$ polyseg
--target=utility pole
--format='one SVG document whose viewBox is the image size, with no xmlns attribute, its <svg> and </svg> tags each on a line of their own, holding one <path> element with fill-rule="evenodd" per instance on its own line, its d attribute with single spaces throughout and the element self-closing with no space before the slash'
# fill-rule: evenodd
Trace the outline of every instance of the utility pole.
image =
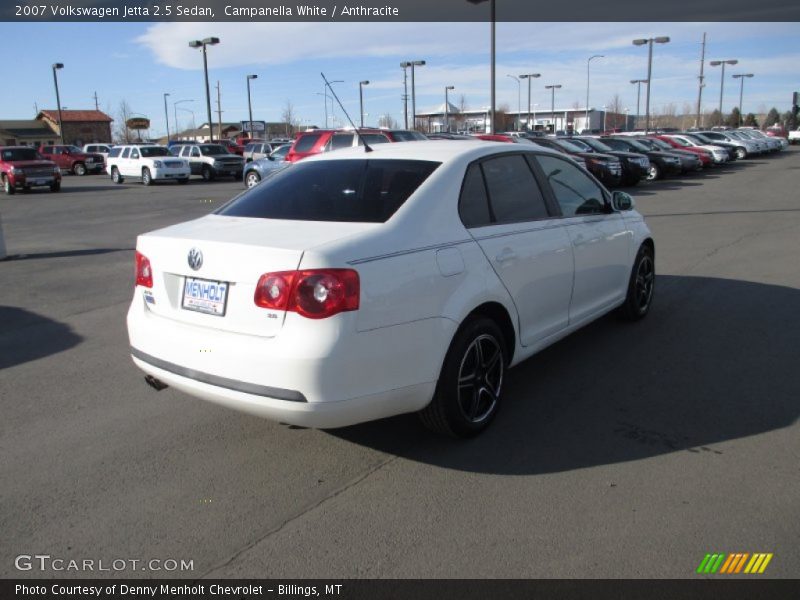
<svg viewBox="0 0 800 600">
<path fill-rule="evenodd" d="M 403 69 L 403 80 L 404 92 L 403 96 L 404 116 L 404 129 L 408 130 L 408 98 L 407 75 L 407 66 L 401 65 Z"/>
<path fill-rule="evenodd" d="M 221 98 L 221 94 L 220 83 L 221 82 L 217 81 L 217 97 L 218 129 L 218 139 L 222 140 L 222 119 Z M 213 124 L 209 123 L 210 130 Z"/>
<path fill-rule="evenodd" d="M 100 111 L 99 110 L 99 104 L 97 92 L 95 91 L 93 97 L 95 101 L 96 110 Z"/>
<path fill-rule="evenodd" d="M 701 108 L 702 92 L 704 85 L 704 60 L 706 41 L 706 34 L 704 31 L 701 47 L 700 74 L 698 78 L 699 80 L 698 95 L 696 114 L 695 127 L 700 127 L 701 117 Z"/>
</svg>

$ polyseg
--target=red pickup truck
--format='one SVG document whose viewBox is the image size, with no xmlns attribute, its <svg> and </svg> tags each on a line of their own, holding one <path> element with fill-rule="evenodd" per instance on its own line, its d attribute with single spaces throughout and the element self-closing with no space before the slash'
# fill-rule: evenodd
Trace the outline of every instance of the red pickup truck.
<svg viewBox="0 0 800 600">
<path fill-rule="evenodd" d="M 49 186 L 51 191 L 59 192 L 61 184 L 61 176 L 59 167 L 52 161 L 43 159 L 34 148 L 22 146 L 1 146 L 0 151 L 0 179 L 6 194 L 11 195 L 15 193 L 17 188 L 27 190 L 35 186 Z"/>
<path fill-rule="evenodd" d="M 51 160 L 57 164 L 62 171 L 66 171 L 81 176 L 90 173 L 101 173 L 105 171 L 105 163 L 102 154 L 85 153 L 78 147 L 70 145 L 54 145 L 52 146 L 43 146 L 39 148 L 39 153 L 46 159 Z"/>
</svg>

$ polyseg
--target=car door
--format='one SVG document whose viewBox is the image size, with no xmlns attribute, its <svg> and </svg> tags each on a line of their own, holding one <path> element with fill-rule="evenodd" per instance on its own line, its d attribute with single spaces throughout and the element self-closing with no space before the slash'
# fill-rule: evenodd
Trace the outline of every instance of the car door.
<svg viewBox="0 0 800 600">
<path fill-rule="evenodd" d="M 633 232 L 626 224 L 621 214 L 610 210 L 606 191 L 585 171 L 557 156 L 537 155 L 536 160 L 541 169 L 540 173 L 559 208 L 571 243 L 574 260 L 574 282 L 568 318 L 572 324 L 597 315 L 624 298 L 629 276 L 633 238 Z"/>
<path fill-rule="evenodd" d="M 521 344 L 525 346 L 532 345 L 567 327 L 573 279 L 573 263 L 570 239 L 553 205 L 549 205 L 535 178 L 530 164 L 522 152 L 488 158 L 472 164 L 467 171 L 461 193 L 459 209 L 463 223 L 480 246 L 490 264 L 510 295 L 517 310 Z"/>
<path fill-rule="evenodd" d="M 121 175 L 126 176 L 132 175 L 131 170 L 131 163 L 130 159 L 131 147 L 128 146 L 123 148 L 117 163 L 117 167 Z"/>
</svg>

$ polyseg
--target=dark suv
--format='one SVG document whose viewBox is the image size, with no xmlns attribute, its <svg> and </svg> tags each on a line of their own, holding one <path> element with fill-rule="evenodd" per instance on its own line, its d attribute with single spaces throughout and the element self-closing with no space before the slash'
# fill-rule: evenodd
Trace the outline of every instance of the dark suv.
<svg viewBox="0 0 800 600">
<path fill-rule="evenodd" d="M 665 151 L 654 150 L 632 138 L 631 136 L 622 136 L 618 137 L 604 137 L 600 139 L 604 144 L 616 151 L 631 152 L 635 152 L 646 155 L 650 164 L 646 178 L 650 181 L 660 179 L 667 175 L 680 174 L 682 170 L 680 157 Z M 696 161 L 698 166 L 701 166 L 700 160 L 693 156 Z"/>
<path fill-rule="evenodd" d="M 585 160 L 587 170 L 603 183 L 610 187 L 619 185 L 622 178 L 622 169 L 621 162 L 617 157 L 592 151 L 587 151 L 583 148 L 572 143 L 567 139 L 547 137 L 531 138 L 532 143 L 559 151 L 563 153 L 579 157 Z"/>
<path fill-rule="evenodd" d="M 622 150 L 613 148 L 606 144 L 602 140 L 589 136 L 584 137 L 574 137 L 568 138 L 574 143 L 585 144 L 592 152 L 606 154 L 617 157 L 621 161 L 622 170 L 621 185 L 632 186 L 636 185 L 643 179 L 647 179 L 650 168 L 650 160 L 646 154 L 629 150 Z"/>
</svg>

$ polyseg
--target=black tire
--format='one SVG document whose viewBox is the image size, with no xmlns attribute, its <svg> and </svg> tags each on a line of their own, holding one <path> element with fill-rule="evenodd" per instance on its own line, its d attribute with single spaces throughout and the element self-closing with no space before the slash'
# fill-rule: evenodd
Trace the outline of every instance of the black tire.
<svg viewBox="0 0 800 600">
<path fill-rule="evenodd" d="M 78 176 L 84 176 L 87 174 L 87 170 L 85 164 L 80 162 L 78 162 L 73 165 L 73 173 Z"/>
<path fill-rule="evenodd" d="M 142 174 L 141 176 L 143 186 L 150 186 L 153 182 L 151 173 L 149 168 L 145 167 L 142 170 Z"/>
<path fill-rule="evenodd" d="M 214 174 L 212 170 L 209 166 L 205 165 L 204 165 L 201 170 L 201 175 L 204 181 L 212 181 L 214 178 Z"/>
<path fill-rule="evenodd" d="M 111 173 L 111 177 L 112 181 L 116 184 L 122 184 L 124 181 L 124 179 L 120 174 L 117 167 L 113 167 Z"/>
<path fill-rule="evenodd" d="M 423 424 L 432 431 L 453 437 L 465 438 L 477 435 L 491 423 L 500 405 L 503 381 L 508 362 L 506 346 L 502 332 L 495 322 L 485 317 L 476 317 L 465 322 L 455 335 L 444 361 L 433 399 L 430 404 L 419 412 Z"/>
<path fill-rule="evenodd" d="M 654 254 L 650 246 L 645 244 L 641 246 L 634 262 L 631 272 L 625 302 L 619 309 L 619 315 L 626 320 L 634 321 L 644 318 L 649 312 L 653 300 L 655 284 L 655 271 Z"/>
<path fill-rule="evenodd" d="M 8 195 L 14 195 L 16 192 L 15 185 L 11 184 L 10 180 L 7 176 L 3 176 L 3 186 L 4 192 Z"/>
<path fill-rule="evenodd" d="M 661 169 L 655 162 L 651 162 L 648 170 L 647 177 L 647 181 L 654 181 L 662 178 L 662 174 Z"/>
<path fill-rule="evenodd" d="M 59 181 L 50 185 L 50 191 L 53 192 L 59 192 L 61 189 L 61 182 Z"/>
<path fill-rule="evenodd" d="M 735 152 L 737 160 L 741 160 L 747 158 L 747 152 L 745 148 L 743 147 L 737 147 Z"/>
<path fill-rule="evenodd" d="M 179 184 L 186 184 L 189 182 L 189 178 L 187 177 L 185 178 L 181 178 L 177 180 Z"/>
<path fill-rule="evenodd" d="M 247 173 L 245 180 L 245 188 L 251 188 L 261 182 L 261 178 L 258 172 L 254 170 L 252 170 Z"/>
</svg>

